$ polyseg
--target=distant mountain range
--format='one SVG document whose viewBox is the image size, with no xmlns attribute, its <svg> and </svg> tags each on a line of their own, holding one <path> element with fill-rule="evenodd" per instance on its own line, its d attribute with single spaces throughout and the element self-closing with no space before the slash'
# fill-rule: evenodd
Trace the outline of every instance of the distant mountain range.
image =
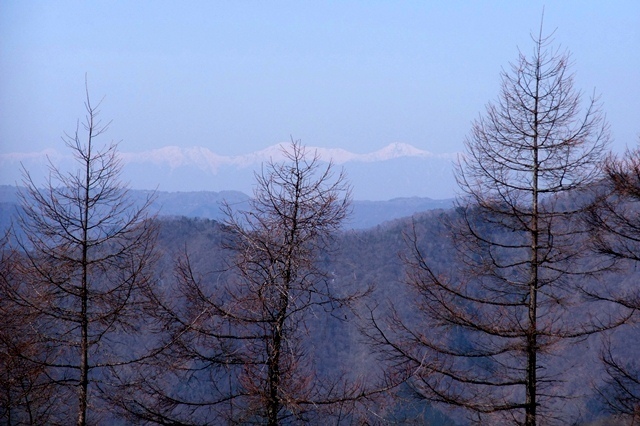
<svg viewBox="0 0 640 426">
<path fill-rule="evenodd" d="M 234 190 L 251 194 L 254 181 L 254 172 L 259 171 L 262 164 L 270 159 L 277 161 L 283 160 L 282 149 L 289 144 L 277 144 L 262 150 L 238 156 L 221 156 L 204 147 L 185 148 L 170 146 L 143 152 L 120 152 L 124 164 L 123 177 L 135 189 L 158 189 L 162 191 L 215 191 Z M 344 168 L 353 187 L 354 198 L 358 200 L 387 200 L 400 197 L 426 197 L 437 199 L 454 197 L 455 183 L 452 172 L 452 166 L 457 154 L 435 154 L 404 143 L 393 143 L 379 150 L 363 154 L 357 154 L 341 149 L 308 147 L 311 152 L 315 150 L 323 161 L 332 161 L 336 166 Z M 64 169 L 72 165 L 69 156 L 56 150 L 46 150 L 41 152 L 0 154 L 0 184 L 16 185 L 20 182 L 20 162 L 29 171 L 37 182 L 44 178 L 48 158 L 58 167 Z"/>
<path fill-rule="evenodd" d="M 211 191 L 173 192 L 157 191 L 150 212 L 162 216 L 183 216 L 191 218 L 205 218 L 221 221 L 224 217 L 221 210 L 223 201 L 227 203 L 234 209 L 247 209 L 250 197 L 244 193 L 237 191 L 227 191 L 215 192 Z M 417 213 L 435 209 L 447 209 L 453 206 L 453 199 L 434 200 L 429 198 L 412 197 L 410 198 L 398 198 L 387 201 L 354 201 L 352 205 L 352 213 L 344 223 L 344 229 L 362 229 L 371 228 L 386 222 L 413 215 Z M 10 226 L 12 217 L 16 214 L 19 201 L 16 187 L 7 185 L 0 185 L 0 233 Z M 131 190 L 129 195 L 140 206 L 152 192 L 147 190 Z"/>
</svg>

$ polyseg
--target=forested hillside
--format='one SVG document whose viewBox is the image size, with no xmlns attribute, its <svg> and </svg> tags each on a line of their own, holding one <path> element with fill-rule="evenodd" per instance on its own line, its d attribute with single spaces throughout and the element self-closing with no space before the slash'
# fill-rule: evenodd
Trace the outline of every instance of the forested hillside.
<svg viewBox="0 0 640 426">
<path fill-rule="evenodd" d="M 384 388 L 384 393 L 364 398 L 361 403 L 368 413 L 362 411 L 352 412 L 337 423 L 350 423 L 363 416 L 373 423 L 421 421 L 426 419 L 433 424 L 465 424 L 469 420 L 463 412 L 449 411 L 442 406 L 435 408 L 415 391 L 407 377 L 403 377 L 396 387 L 386 388 L 385 373 L 391 360 L 381 357 L 365 334 L 372 332 L 371 319 L 387 318 L 395 312 L 420 328 L 420 320 L 415 307 L 417 296 L 407 285 L 406 262 L 412 251 L 411 242 L 415 237 L 424 256 L 443 271 L 457 271 L 462 266 L 456 261 L 455 248 L 449 236 L 448 224 L 461 214 L 459 209 L 429 211 L 364 230 L 341 231 L 334 234 L 321 260 L 321 267 L 329 272 L 328 279 L 335 288 L 373 289 L 370 293 L 349 308 L 332 309 L 330 316 L 314 314 L 305 325 L 305 359 L 319 375 L 333 375 L 337 372 L 353 379 L 373 390 Z M 224 247 L 228 236 L 223 223 L 209 219 L 180 217 L 157 218 L 158 232 L 156 251 L 159 260 L 154 267 L 154 281 L 167 301 L 181 298 L 175 285 L 177 262 L 187 254 L 193 271 L 212 289 L 227 279 L 231 260 L 229 251 Z M 616 358 L 627 363 L 637 358 L 637 347 L 630 343 L 640 338 L 633 326 L 622 326 L 608 337 L 591 337 L 564 347 L 561 356 L 556 356 L 547 368 L 563 372 L 562 387 L 569 390 L 572 396 L 555 415 L 562 419 L 573 419 L 583 425 L 608 415 L 605 402 L 598 392 L 607 392 L 605 368 L 600 359 L 607 344 L 614 349 Z M 597 280 L 619 284 L 630 294 L 634 293 L 639 276 L 637 270 L 620 265 L 616 270 L 601 276 Z M 200 380 L 182 383 L 166 380 L 165 386 L 187 386 L 190 395 L 207 392 L 211 384 Z M 136 344 L 151 349 L 158 341 L 158 329 L 151 326 L 136 337 Z M 194 424 L 217 423 L 206 413 L 190 417 Z M 3 383 L 6 391 L 17 385 L 6 374 Z M 102 413 L 101 418 L 110 422 L 122 421 Z M 594 313 L 585 309 L 579 315 L 588 318 Z M 19 404 L 10 408 L 18 412 L 25 408 Z M 123 424 L 136 421 L 134 417 L 127 417 Z M 163 377 L 160 371 L 154 371 L 153 377 Z M 429 337 L 428 329 L 423 329 L 424 337 Z M 15 366 L 11 364 L 11 374 L 15 374 Z M 154 384 L 161 387 L 164 382 L 158 381 Z M 320 422 L 308 416 L 307 421 Z M 5 257 L 3 265 L 8 265 Z M 463 333 L 458 338 L 464 340 Z"/>
<path fill-rule="evenodd" d="M 455 209 L 425 212 L 366 230 L 341 232 L 334 237 L 331 257 L 327 257 L 323 266 L 331 273 L 331 283 L 339 287 L 372 286 L 373 292 L 352 310 L 341 311 L 338 318 L 315 318 L 308 326 L 311 343 L 309 356 L 314 356 L 316 369 L 323 372 L 338 371 L 357 377 L 372 379 L 384 369 L 386 364 L 377 356 L 369 342 L 363 335 L 363 328 L 370 327 L 370 314 L 380 319 L 390 314 L 391 307 L 418 327 L 420 318 L 415 315 L 416 296 L 406 284 L 406 270 L 403 258 L 410 255 L 411 249 L 408 242 L 414 231 L 425 257 L 431 259 L 442 271 L 455 271 L 461 267 L 455 260 L 455 249 L 449 240 L 446 225 L 457 214 Z M 572 418 L 580 424 L 590 424 L 608 416 L 606 406 L 599 393 L 606 391 L 604 366 L 600 361 L 604 341 L 615 346 L 618 358 L 631 362 L 637 358 L 638 347 L 630 342 L 640 339 L 640 333 L 631 326 L 623 326 L 606 338 L 593 336 L 563 347 L 561 356 L 557 356 L 547 368 L 563 372 L 562 385 L 572 396 L 555 415 L 559 418 Z M 189 252 L 194 269 L 211 275 L 208 280 L 216 281 L 215 269 L 221 267 L 225 254 L 221 247 L 224 236 L 222 225 L 216 221 L 184 218 L 160 219 L 159 245 L 164 255 L 163 270 L 171 276 L 173 262 L 185 249 Z M 466 415 L 442 409 L 437 410 L 402 385 L 398 396 L 373 404 L 368 408 L 392 419 L 407 421 L 407 415 L 418 421 L 424 418 L 433 420 L 435 424 L 467 423 Z M 617 270 L 601 276 L 598 280 L 619 284 L 632 293 L 640 276 L 637 268 L 621 267 Z M 586 309 L 578 314 L 587 319 L 595 313 Z"/>
</svg>

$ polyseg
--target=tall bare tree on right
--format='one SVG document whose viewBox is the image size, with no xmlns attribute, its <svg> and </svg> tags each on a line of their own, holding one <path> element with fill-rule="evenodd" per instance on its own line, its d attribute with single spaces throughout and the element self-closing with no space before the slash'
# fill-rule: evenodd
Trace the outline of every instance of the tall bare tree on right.
<svg viewBox="0 0 640 426">
<path fill-rule="evenodd" d="M 594 232 L 594 245 L 595 251 L 617 261 L 620 272 L 634 271 L 640 261 L 640 147 L 626 152 L 622 158 L 612 156 L 608 158 L 605 164 L 607 192 L 590 212 L 589 216 Z M 600 391 L 608 411 L 631 424 L 640 423 L 640 367 L 637 363 L 640 346 L 640 328 L 635 320 L 606 339 L 601 356 L 608 377 Z M 612 301 L 636 312 L 640 312 L 640 288 L 637 284 L 637 275 L 628 274 L 628 282 L 623 282 L 621 289 L 593 292 L 591 296 Z"/>
<path fill-rule="evenodd" d="M 581 93 L 574 89 L 568 53 L 552 47 L 552 38 L 542 36 L 542 26 L 539 34 L 532 37 L 534 48 L 531 56 L 522 53 L 509 70 L 503 72 L 500 95 L 473 124 L 470 136 L 466 140 L 466 153 L 459 162 L 456 177 L 463 194 L 447 227 L 453 251 L 457 253 L 455 269 L 426 257 L 423 244 L 414 230 L 407 238 L 411 252 L 406 258 L 407 282 L 415 294 L 415 309 L 408 315 L 397 309 L 385 320 L 372 315 L 371 337 L 380 353 L 398 371 L 406 375 L 418 395 L 433 402 L 463 409 L 471 419 L 483 424 L 510 423 L 532 425 L 557 421 L 567 397 L 557 359 L 567 348 L 566 344 L 616 325 L 624 319 L 623 313 L 611 314 L 607 300 L 594 301 L 601 305 L 587 312 L 579 289 L 605 265 L 586 258 L 581 244 L 588 237 L 587 228 L 578 220 L 590 201 L 585 189 L 602 177 L 601 163 L 609 138 L 608 127 L 595 97 L 581 107 Z"/>
</svg>

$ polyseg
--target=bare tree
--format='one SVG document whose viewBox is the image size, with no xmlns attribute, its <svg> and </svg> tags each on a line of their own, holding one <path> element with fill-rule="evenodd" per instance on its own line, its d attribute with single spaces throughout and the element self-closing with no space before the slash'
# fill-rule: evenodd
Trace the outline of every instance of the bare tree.
<svg viewBox="0 0 640 426">
<path fill-rule="evenodd" d="M 218 242 L 225 252 L 211 251 L 204 264 L 195 264 L 193 256 L 185 254 L 178 263 L 176 273 L 178 286 L 170 299 L 159 300 L 160 314 L 168 331 L 165 350 L 138 380 L 138 388 L 129 400 L 121 401 L 121 407 L 135 418 L 162 424 L 256 423 L 273 425 L 323 421 L 321 416 L 332 416 L 338 421 L 353 415 L 353 405 L 368 395 L 357 377 L 350 381 L 346 371 L 317 371 L 313 334 L 328 316 L 339 323 L 337 312 L 346 307 L 367 292 L 349 290 L 332 281 L 331 275 L 320 266 L 323 259 L 330 254 L 329 243 L 349 211 L 350 191 L 343 174 L 333 175 L 333 165 L 322 166 L 317 155 L 309 153 L 298 141 L 283 150 L 286 160 L 280 164 L 271 160 L 257 177 L 256 188 L 248 210 L 236 212 L 227 204 L 223 241 Z"/>
<path fill-rule="evenodd" d="M 53 389 L 47 377 L 44 365 L 52 356 L 49 345 L 34 338 L 33 328 L 38 326 L 38 313 L 14 302 L 11 296 L 20 290 L 22 281 L 16 267 L 20 261 L 20 253 L 7 245 L 12 232 L 8 232 L 0 240 L 0 419 L 8 425 L 29 425 L 50 424 L 55 417 L 51 415 L 54 410 Z M 34 299 L 38 294 L 33 294 Z"/>
<path fill-rule="evenodd" d="M 610 155 L 605 162 L 607 191 L 590 212 L 591 224 L 595 232 L 594 245 L 597 251 L 617 259 L 625 260 L 640 261 L 640 222 L 636 203 L 640 200 L 640 150 L 636 149 L 632 151 L 628 150 L 621 159 Z"/>
<path fill-rule="evenodd" d="M 618 288 L 613 291 L 591 291 L 591 296 L 597 299 L 609 300 L 636 312 L 640 311 L 640 287 L 636 284 L 637 277 L 633 275 L 634 267 L 640 259 L 640 150 L 628 150 L 622 158 L 611 156 L 607 159 L 605 169 L 607 176 L 604 195 L 591 211 L 589 217 L 592 228 L 594 248 L 597 253 L 606 255 L 618 262 L 619 280 L 627 274 L 631 282 L 623 282 L 622 288 Z M 610 412 L 629 419 L 631 423 L 640 422 L 640 367 L 637 363 L 639 349 L 637 320 L 619 329 L 614 335 L 606 338 L 601 357 L 608 376 L 605 385 L 600 389 L 600 393 Z"/>
<path fill-rule="evenodd" d="M 86 425 L 91 412 L 97 420 L 99 405 L 95 398 L 99 383 L 104 382 L 107 367 L 130 363 L 139 356 L 132 335 L 137 332 L 140 319 L 140 309 L 151 275 L 155 234 L 153 222 L 145 215 L 150 199 L 140 208 L 128 197 L 126 188 L 118 179 L 121 167 L 117 152 L 117 144 L 111 143 L 101 150 L 96 149 L 95 139 L 106 131 L 108 125 L 100 124 L 98 107 L 91 104 L 87 89 L 85 105 L 87 116 L 82 128 L 86 133 L 86 140 L 81 140 L 79 124 L 75 134 L 63 137 L 79 167 L 75 172 L 65 172 L 51 163 L 49 176 L 42 190 L 24 169 L 24 190 L 20 194 L 23 211 L 18 222 L 26 237 L 21 244 L 25 257 L 19 272 L 24 284 L 10 295 L 14 301 L 39 317 L 38 327 L 32 330 L 38 341 L 46 342 L 55 352 L 55 358 L 41 362 L 51 380 L 60 386 L 56 391 L 58 416 L 65 425 L 75 417 L 78 425 Z M 77 407 L 65 403 L 72 398 L 66 390 L 77 392 Z"/>
<path fill-rule="evenodd" d="M 283 164 L 269 163 L 267 172 L 257 176 L 257 186 L 250 210 L 234 216 L 229 209 L 227 224 L 234 238 L 229 248 L 236 253 L 235 268 L 239 273 L 239 285 L 230 292 L 230 300 L 241 301 L 245 308 L 241 311 L 224 309 L 225 314 L 239 322 L 249 335 L 257 336 L 244 346 L 246 360 L 260 361 L 247 364 L 240 379 L 244 387 L 260 405 L 259 415 L 270 425 L 275 425 L 289 417 L 304 419 L 303 414 L 310 406 L 331 403 L 338 403 L 355 396 L 358 389 L 341 386 L 333 393 L 334 383 L 329 387 L 306 365 L 305 348 L 301 338 L 310 320 L 324 310 L 330 311 L 353 300 L 358 294 L 341 292 L 339 288 L 330 285 L 328 274 L 317 267 L 318 259 L 328 248 L 328 238 L 339 228 L 349 211 L 349 190 L 342 173 L 333 181 L 331 164 L 321 170 L 317 155 L 309 155 L 299 142 L 292 142 L 289 150 L 285 152 L 288 162 Z"/>
<path fill-rule="evenodd" d="M 372 317 L 376 347 L 395 370 L 412 377 L 413 389 L 424 398 L 451 407 L 460 407 L 479 423 L 506 422 L 535 426 L 542 418 L 546 424 L 564 416 L 561 405 L 568 402 L 559 359 L 579 339 L 620 323 L 626 317 L 613 315 L 607 302 L 600 299 L 588 308 L 580 290 L 605 264 L 587 258 L 582 246 L 589 233 L 579 219 L 591 200 L 585 189 L 601 177 L 601 162 L 610 135 L 596 99 L 591 99 L 582 111 L 580 93 L 574 90 L 568 54 L 552 48 L 550 38 L 542 36 L 542 27 L 538 36 L 532 36 L 535 45 L 531 56 L 520 53 L 518 61 L 502 74 L 500 97 L 474 122 L 470 136 L 466 140 L 466 153 L 458 163 L 457 178 L 462 194 L 447 226 L 457 262 L 444 266 L 427 256 L 415 230 L 407 234 L 411 254 L 406 257 L 407 281 L 415 296 L 415 309 L 421 316 L 394 311 L 386 323 Z"/>
</svg>

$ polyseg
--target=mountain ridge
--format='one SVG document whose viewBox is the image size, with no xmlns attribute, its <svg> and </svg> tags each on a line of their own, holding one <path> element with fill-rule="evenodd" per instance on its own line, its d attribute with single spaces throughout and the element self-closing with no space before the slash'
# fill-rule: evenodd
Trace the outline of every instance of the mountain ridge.
<svg viewBox="0 0 640 426">
<path fill-rule="evenodd" d="M 224 165 L 247 166 L 272 159 L 276 162 L 285 158 L 283 152 L 288 148 L 288 143 L 278 143 L 263 149 L 244 154 L 227 156 L 218 154 L 210 149 L 202 146 L 182 147 L 171 145 L 149 150 L 135 152 L 122 150 L 119 154 L 124 163 L 149 161 L 159 163 L 165 163 L 172 167 L 178 167 L 186 163 L 207 164 L 211 169 Z M 455 159 L 458 153 L 450 153 L 438 154 L 417 148 L 410 144 L 401 142 L 393 142 L 380 149 L 363 154 L 355 153 L 341 148 L 305 147 L 310 152 L 317 152 L 323 161 L 331 161 L 335 164 L 343 164 L 349 162 L 369 162 L 384 161 L 404 157 L 411 157 Z M 29 152 L 13 152 L 0 154 L 0 163 L 17 162 L 28 160 L 49 158 L 57 161 L 71 157 L 60 152 L 54 148 L 49 148 L 41 151 Z"/>
<path fill-rule="evenodd" d="M 233 209 L 249 209 L 250 195 L 237 191 L 178 191 L 174 192 L 141 190 L 129 189 L 129 195 L 136 205 L 142 206 L 151 194 L 155 195 L 154 200 L 150 207 L 149 213 L 163 217 L 205 218 L 220 221 L 225 219 L 222 209 L 223 203 L 231 205 Z M 411 216 L 417 213 L 438 209 L 450 209 L 453 205 L 453 199 L 433 199 L 425 197 L 401 197 L 384 201 L 367 201 L 353 200 L 352 205 L 352 214 L 345 220 L 344 229 L 368 229 L 395 220 Z M 7 230 L 11 223 L 11 219 L 18 211 L 19 200 L 17 187 L 8 185 L 0 185 L 0 213 L 4 213 L 0 220 L 0 231 Z"/>
<path fill-rule="evenodd" d="M 260 171 L 260 166 L 270 160 L 277 162 L 285 160 L 284 151 L 289 145 L 281 142 L 261 150 L 239 155 L 227 156 L 218 154 L 208 148 L 200 146 L 188 147 L 168 146 L 140 152 L 119 151 L 123 167 L 123 180 L 135 189 L 158 189 L 164 191 L 213 191 L 234 190 L 251 194 L 255 183 L 254 174 Z M 445 199 L 454 197 L 455 183 L 452 174 L 452 164 L 458 153 L 438 154 L 419 149 L 407 143 L 396 142 L 374 151 L 361 154 L 339 148 L 305 147 L 310 154 L 317 153 L 321 162 L 326 163 L 330 161 L 339 168 L 344 169 L 353 187 L 354 199 L 382 201 L 402 197 L 426 197 L 434 199 Z M 21 181 L 20 164 L 29 171 L 37 184 L 48 174 L 48 160 L 61 170 L 74 170 L 73 158 L 52 148 L 38 152 L 8 153 L 0 154 L 0 184 L 18 185 Z"/>
</svg>

